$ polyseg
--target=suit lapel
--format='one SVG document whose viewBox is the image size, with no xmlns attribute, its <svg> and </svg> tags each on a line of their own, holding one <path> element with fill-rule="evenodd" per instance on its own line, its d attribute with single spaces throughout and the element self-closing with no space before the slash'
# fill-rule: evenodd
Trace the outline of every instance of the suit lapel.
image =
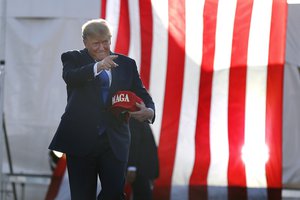
<svg viewBox="0 0 300 200">
<path fill-rule="evenodd" d="M 101 85 L 100 81 L 99 76 L 95 76 L 93 82 L 94 82 L 93 86 L 94 84 L 94 89 L 96 94 L 98 94 L 99 100 L 98 102 L 100 103 L 100 107 L 103 107 L 104 105 L 104 103 L 101 97 L 101 88 L 100 84 Z M 95 64 L 96 62 L 90 55 L 88 52 L 88 51 L 86 48 L 82 50 L 85 60 L 83 61 L 86 63 L 82 63 L 85 65 L 90 64 Z"/>
<path fill-rule="evenodd" d="M 112 80 L 111 81 L 111 85 L 109 91 L 108 99 L 106 106 L 111 106 L 111 100 L 108 100 L 111 99 L 113 94 L 116 92 L 117 81 L 118 79 L 118 74 L 117 69 L 119 66 L 116 68 L 112 68 L 111 71 L 111 76 Z M 98 91 L 99 95 L 99 100 L 101 103 L 101 105 L 105 105 L 101 97 L 100 99 L 100 92 L 101 88 L 100 85 L 100 81 L 98 77 L 99 76 L 96 76 L 94 81 L 95 83 L 95 90 L 96 94 Z M 95 63 L 95 61 L 89 54 L 87 49 L 85 48 L 83 51 L 85 55 L 87 63 Z M 117 55 L 115 54 L 111 52 L 110 55 Z M 117 57 L 116 61 L 118 59 Z"/>
<path fill-rule="evenodd" d="M 111 99 L 114 93 L 116 92 L 117 84 L 119 77 L 118 68 L 121 66 L 117 66 L 119 67 L 113 68 L 111 70 L 111 74 L 112 80 L 109 93 L 109 98 Z M 117 63 L 120 65 L 119 61 L 118 63 L 118 58 L 116 58 L 115 61 Z M 110 52 L 110 55 L 118 55 L 112 52 Z M 111 101 L 109 101 L 110 106 L 111 105 Z"/>
<path fill-rule="evenodd" d="M 111 99 L 113 94 L 115 93 L 116 89 L 116 82 L 118 81 L 116 81 L 118 78 L 118 74 L 116 68 L 112 68 L 111 70 L 111 74 L 112 80 L 109 92 L 109 98 Z M 109 106 L 111 103 L 111 101 L 109 101 Z"/>
</svg>

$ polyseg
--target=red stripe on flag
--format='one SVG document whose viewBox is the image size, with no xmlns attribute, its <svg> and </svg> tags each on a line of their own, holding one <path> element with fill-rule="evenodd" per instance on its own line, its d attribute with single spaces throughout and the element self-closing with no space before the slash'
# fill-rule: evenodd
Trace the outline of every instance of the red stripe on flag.
<svg viewBox="0 0 300 200">
<path fill-rule="evenodd" d="M 51 182 L 48 188 L 47 194 L 46 195 L 45 200 L 51 200 L 56 199 L 56 197 L 58 194 L 61 184 L 63 178 L 66 170 L 66 158 L 64 154 L 58 161 L 55 169 L 51 178 Z"/>
<path fill-rule="evenodd" d="M 117 38 L 116 39 L 115 52 L 120 53 L 126 55 L 128 55 L 130 42 L 130 22 L 129 15 L 128 0 L 121 0 L 120 3 L 120 9 L 119 22 Z"/>
<path fill-rule="evenodd" d="M 166 200 L 170 198 L 170 188 L 172 184 L 172 176 L 175 158 L 179 123 L 182 94 L 184 70 L 185 54 L 185 2 L 181 0 L 169 0 L 169 13 L 168 52 L 167 71 L 164 106 L 160 139 L 158 151 L 159 152 L 160 168 L 160 176 L 155 185 L 160 189 L 155 190 L 155 199 Z"/>
<path fill-rule="evenodd" d="M 282 0 L 274 0 L 272 9 L 271 28 L 270 34 L 269 55 L 268 75 L 267 80 L 266 114 L 266 142 L 269 148 L 269 155 L 270 155 L 268 163 L 266 165 L 266 171 L 267 181 L 268 187 L 277 188 L 282 188 L 282 122 L 283 90 L 283 71 L 285 55 L 285 45 L 287 10 L 287 5 L 286 1 Z"/>
<path fill-rule="evenodd" d="M 233 33 L 231 65 L 230 69 L 229 80 L 228 110 L 228 132 L 229 150 L 228 173 L 228 199 L 247 199 L 247 193 L 246 186 L 247 188 L 245 166 L 242 160 L 241 151 L 244 144 L 245 120 L 245 109 L 246 87 L 247 63 L 248 43 L 252 10 L 253 6 L 253 0 L 246 1 L 242 0 L 238 0 L 236 10 L 234 28 Z"/>
<path fill-rule="evenodd" d="M 150 78 L 151 58 L 152 54 L 153 26 L 153 20 L 152 11 L 151 0 L 140 0 L 139 3 L 140 12 L 141 36 L 141 61 L 140 72 L 141 78 L 143 81 L 144 86 L 149 90 Z"/>
<path fill-rule="evenodd" d="M 253 4 L 253 0 L 246 1 L 242 0 L 238 0 L 237 4 L 233 34 L 231 65 L 229 79 L 228 112 L 228 129 L 229 151 L 228 176 L 228 186 L 234 186 L 247 187 L 246 180 L 245 166 L 241 158 L 241 151 L 244 144 L 245 120 L 245 108 L 246 88 L 246 84 L 248 43 L 252 10 Z M 247 194 L 244 195 L 247 199 Z"/>
<path fill-rule="evenodd" d="M 100 15 L 101 13 L 100 17 L 103 19 L 107 18 L 106 17 L 106 6 L 107 0 L 101 0 L 101 11 Z"/>
<path fill-rule="evenodd" d="M 203 52 L 201 68 L 200 80 L 197 123 L 195 138 L 195 161 L 193 170 L 190 179 L 190 199 L 206 199 L 207 197 L 206 191 L 201 188 L 199 189 L 200 186 L 207 186 L 207 181 L 208 171 L 210 163 L 210 121 L 211 101 L 212 85 L 213 69 L 214 61 L 215 45 L 216 25 L 217 15 L 218 1 L 215 0 L 205 1 L 203 16 L 204 27 L 203 28 Z"/>
</svg>

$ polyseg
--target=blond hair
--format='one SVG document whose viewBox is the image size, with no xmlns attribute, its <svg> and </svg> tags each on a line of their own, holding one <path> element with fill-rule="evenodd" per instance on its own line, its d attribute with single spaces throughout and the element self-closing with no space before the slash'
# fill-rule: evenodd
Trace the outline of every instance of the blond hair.
<svg viewBox="0 0 300 200">
<path fill-rule="evenodd" d="M 93 19 L 88 21 L 82 25 L 82 38 L 85 39 L 90 36 L 92 37 L 95 36 L 100 36 L 104 37 L 108 36 L 111 37 L 112 35 L 112 33 L 111 28 L 109 24 L 106 20 L 102 19 Z"/>
</svg>

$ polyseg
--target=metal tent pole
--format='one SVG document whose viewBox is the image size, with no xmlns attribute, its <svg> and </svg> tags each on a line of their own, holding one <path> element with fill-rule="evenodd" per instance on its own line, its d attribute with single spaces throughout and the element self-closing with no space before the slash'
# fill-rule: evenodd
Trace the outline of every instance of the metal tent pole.
<svg viewBox="0 0 300 200">
<path fill-rule="evenodd" d="M 0 128 L 0 200 L 2 200 L 4 195 L 3 180 L 2 182 L 3 177 L 2 172 L 3 172 L 2 168 L 3 162 L 2 164 L 4 148 L 4 137 L 3 130 L 4 129 Z M 0 121 L 2 122 L 3 104 L 3 82 L 4 77 L 3 74 L 4 62 L 0 61 Z"/>
<path fill-rule="evenodd" d="M 4 145 L 4 137 L 3 130 L 4 129 L 0 128 L 0 200 L 2 200 L 4 195 L 3 178 L 2 172 L 3 172 L 2 168 L 3 162 L 2 164 L 3 159 Z M 3 104 L 3 82 L 4 76 L 3 74 L 4 62 L 0 61 L 0 122 L 2 122 Z"/>
<path fill-rule="evenodd" d="M 2 8 L 0 11 L 0 60 L 0 122 L 2 122 L 3 104 L 3 99 L 4 91 L 3 93 L 4 85 L 4 69 L 5 59 L 4 61 L 5 55 L 5 42 L 6 22 L 6 0 L 0 0 L 0 8 Z M 4 143 L 3 131 L 1 127 L 0 130 L 0 200 L 2 200 L 4 195 L 3 186 L 3 172 L 2 167 L 3 163 Z"/>
<path fill-rule="evenodd" d="M 0 17 L 1 17 L 0 26 L 0 76 L 0 122 L 2 122 L 2 128 L 0 128 L 0 182 L 1 186 L 0 188 L 3 189 L 3 172 L 2 168 L 3 164 L 3 155 L 4 150 L 3 148 L 5 144 L 9 165 L 10 173 L 14 173 L 13 172 L 11 157 L 7 134 L 6 130 L 3 105 L 4 107 L 4 82 L 5 70 L 5 66 L 6 36 L 6 31 L 7 11 L 6 13 L 7 7 L 7 0 L 0 0 L 1 4 Z M 14 200 L 17 200 L 17 196 L 16 187 L 15 183 L 12 183 L 12 188 L 13 192 Z M 2 189 L 1 194 L 1 200 L 4 195 L 4 191 Z"/>
<path fill-rule="evenodd" d="M 3 131 L 4 135 L 5 143 L 6 148 L 7 156 L 9 167 L 10 174 L 14 174 L 13 168 L 11 155 L 9 143 L 7 132 L 5 120 L 5 116 L 3 112 L 2 119 Z M 15 200 L 17 200 L 17 195 L 16 184 L 14 182 L 10 183 L 12 184 L 12 188 L 14 199 Z"/>
</svg>

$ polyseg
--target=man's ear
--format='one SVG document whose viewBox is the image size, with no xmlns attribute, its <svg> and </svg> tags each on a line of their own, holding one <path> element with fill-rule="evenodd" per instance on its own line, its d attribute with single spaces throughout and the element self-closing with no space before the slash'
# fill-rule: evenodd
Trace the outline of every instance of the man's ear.
<svg viewBox="0 0 300 200">
<path fill-rule="evenodd" d="M 83 38 L 83 43 L 86 48 L 86 42 L 87 44 L 86 38 Z"/>
</svg>

